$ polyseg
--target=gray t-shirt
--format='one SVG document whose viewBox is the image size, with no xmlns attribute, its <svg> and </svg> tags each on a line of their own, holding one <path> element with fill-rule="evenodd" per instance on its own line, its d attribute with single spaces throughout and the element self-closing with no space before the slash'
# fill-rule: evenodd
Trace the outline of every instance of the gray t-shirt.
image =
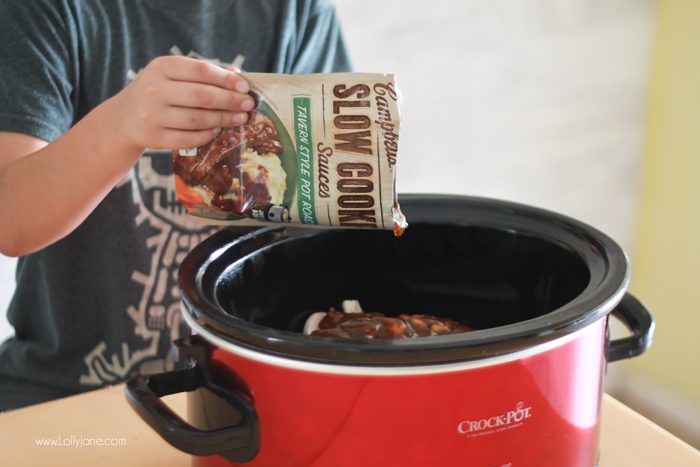
<svg viewBox="0 0 700 467">
<path fill-rule="evenodd" d="M 180 316 L 176 269 L 186 253 L 214 230 L 191 222 L 174 196 L 170 153 L 147 151 L 137 164 L 73 233 L 40 251 L 18 259 L 16 291 L 7 313 L 17 335 L 0 345 L 0 411 L 14 408 L 118 382 L 135 375 L 171 369 L 170 342 L 186 332 Z M 300 73 L 349 70 L 349 63 L 332 3 L 321 0 L 1 0 L 0 5 L 0 130 L 29 134 L 52 142 L 101 102 L 122 90 L 154 56 L 182 54 L 238 65 L 251 72 Z"/>
</svg>

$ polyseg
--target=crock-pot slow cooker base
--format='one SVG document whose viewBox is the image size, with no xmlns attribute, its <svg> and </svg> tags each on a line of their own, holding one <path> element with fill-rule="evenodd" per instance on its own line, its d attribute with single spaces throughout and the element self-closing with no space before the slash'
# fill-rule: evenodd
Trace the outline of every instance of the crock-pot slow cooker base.
<svg viewBox="0 0 700 467">
<path fill-rule="evenodd" d="M 641 354 L 650 343 L 654 323 L 646 308 L 626 292 L 630 272 L 624 252 L 607 236 L 573 219 L 536 208 L 501 201 L 442 195 L 405 195 L 400 200 L 412 226 L 403 238 L 372 231 L 317 231 L 279 226 L 256 229 L 225 229 L 193 248 L 181 265 L 179 278 L 184 318 L 195 335 L 175 341 L 176 355 L 182 369 L 135 378 L 126 385 L 129 401 L 139 414 L 171 444 L 194 455 L 193 465 L 211 467 L 241 465 L 254 467 L 315 466 L 399 465 L 404 466 L 520 465 L 588 467 L 596 463 L 602 377 L 607 363 Z M 309 337 L 298 332 L 308 312 L 334 307 L 347 297 L 361 300 L 365 308 L 388 313 L 432 313 L 455 319 L 481 329 L 453 335 L 398 340 L 364 339 L 356 341 Z M 183 391 L 189 391 L 194 427 L 181 420 L 158 398 Z M 633 334 L 622 339 L 608 340 L 608 314 L 614 310 Z M 239 411 L 240 418 L 219 407 L 225 402 Z M 207 391 L 214 392 L 218 397 L 201 397 Z"/>
</svg>

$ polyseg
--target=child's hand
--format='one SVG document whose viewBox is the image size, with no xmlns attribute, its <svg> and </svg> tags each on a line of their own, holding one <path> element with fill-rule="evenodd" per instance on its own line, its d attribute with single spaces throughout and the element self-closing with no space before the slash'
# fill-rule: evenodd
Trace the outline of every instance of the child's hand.
<svg viewBox="0 0 700 467">
<path fill-rule="evenodd" d="M 249 85 L 240 75 L 213 64 L 191 58 L 175 56 L 163 56 L 155 59 L 146 66 L 136 79 L 112 99 L 110 105 L 116 128 L 128 141 L 129 145 L 140 148 L 159 148 L 178 149 L 196 147 L 207 143 L 217 134 L 220 128 L 241 125 L 246 121 L 255 104 L 249 93 Z"/>
</svg>

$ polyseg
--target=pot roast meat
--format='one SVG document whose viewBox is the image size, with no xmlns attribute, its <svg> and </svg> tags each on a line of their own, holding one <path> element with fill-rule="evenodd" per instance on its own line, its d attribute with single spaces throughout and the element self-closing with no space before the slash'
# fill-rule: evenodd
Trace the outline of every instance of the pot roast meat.
<svg viewBox="0 0 700 467">
<path fill-rule="evenodd" d="M 222 130 L 216 138 L 209 143 L 197 149 L 197 154 L 194 156 L 182 156 L 178 155 L 174 156 L 174 172 L 181 177 L 187 185 L 194 186 L 201 184 L 204 178 L 208 176 L 214 169 L 232 156 L 235 160 L 235 156 L 240 154 L 241 140 L 244 133 L 240 127 L 229 127 Z"/>
<path fill-rule="evenodd" d="M 258 111 L 253 111 L 247 123 L 242 126 L 225 128 L 209 143 L 197 149 L 197 154 L 193 156 L 184 156 L 178 155 L 174 156 L 174 172 L 184 180 L 187 185 L 194 186 L 201 184 L 217 167 L 228 162 L 238 166 L 240 162 L 241 152 L 247 148 L 251 148 L 261 154 L 272 153 L 279 154 L 283 151 L 274 125 L 270 119 Z"/>
<path fill-rule="evenodd" d="M 282 151 L 282 146 L 278 138 L 277 132 L 271 120 L 260 112 L 253 112 L 245 127 L 246 146 L 254 148 L 259 154 L 272 153 L 279 155 Z"/>
<path fill-rule="evenodd" d="M 422 314 L 401 314 L 396 317 L 389 317 L 377 312 L 349 313 L 339 312 L 331 308 L 320 321 L 317 329 L 309 334 L 313 336 L 355 339 L 367 338 L 374 339 L 399 339 L 445 335 L 471 331 L 472 329 L 453 320 Z"/>
<path fill-rule="evenodd" d="M 274 124 L 269 118 L 257 111 L 253 111 L 247 123 L 243 126 L 224 128 L 214 140 L 198 149 L 195 156 L 184 156 L 175 153 L 173 158 L 175 174 L 181 177 L 186 184 L 193 187 L 203 186 L 212 193 L 211 205 L 228 212 L 243 214 L 255 208 L 267 207 L 271 205 L 271 196 L 268 189 L 268 171 L 262 165 L 258 167 L 258 175 L 254 178 L 242 173 L 240 169 L 242 155 L 246 151 L 254 151 L 260 154 L 279 154 L 283 151 Z"/>
<path fill-rule="evenodd" d="M 244 213 L 256 208 L 264 208 L 271 205 L 271 196 L 268 189 L 268 173 L 265 167 L 259 165 L 257 177 L 253 178 L 249 177 L 247 173 L 241 173 L 236 166 L 232 171 L 232 176 L 228 184 L 234 178 L 239 181 L 237 185 L 239 195 L 235 200 L 225 196 L 226 191 L 218 193 L 212 189 L 216 195 L 212 199 L 211 204 L 227 212 Z M 218 173 L 224 167 L 229 167 L 225 165 L 216 169 L 211 173 Z"/>
<path fill-rule="evenodd" d="M 227 193 L 231 187 L 234 174 L 234 170 L 230 165 L 223 163 L 206 175 L 202 181 L 202 185 L 203 185 L 210 189 L 213 194 L 218 195 L 223 195 Z"/>
</svg>

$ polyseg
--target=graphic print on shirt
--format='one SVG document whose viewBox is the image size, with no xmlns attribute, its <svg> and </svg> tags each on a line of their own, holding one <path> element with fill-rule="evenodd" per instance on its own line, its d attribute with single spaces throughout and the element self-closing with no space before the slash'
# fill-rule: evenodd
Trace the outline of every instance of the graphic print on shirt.
<svg viewBox="0 0 700 467">
<path fill-rule="evenodd" d="M 137 227 L 148 229 L 149 234 L 145 246 L 152 254 L 149 270 L 133 270 L 130 280 L 143 290 L 139 301 L 128 306 L 125 311 L 133 323 L 134 342 L 142 341 L 144 345 L 137 348 L 130 347 L 128 342 L 121 342 L 121 349 L 108 349 L 104 340 L 83 358 L 88 370 L 80 377 L 80 385 L 95 386 L 121 381 L 134 374 L 149 374 L 170 370 L 173 366 L 170 347 L 172 341 L 184 335 L 186 331 L 180 314 L 179 293 L 177 282 L 178 267 L 190 250 L 218 229 L 193 222 L 179 202 L 175 193 L 170 150 L 145 150 L 137 164 L 115 189 L 131 189 L 133 202 L 140 212 L 135 219 Z M 188 56 L 201 59 L 223 66 L 241 66 L 243 60 L 240 54 L 230 65 L 215 59 L 206 59 L 191 51 Z M 173 47 L 170 52 L 175 55 L 183 55 L 177 47 Z M 133 80 L 138 74 L 130 70 L 128 74 L 129 81 Z"/>
</svg>

